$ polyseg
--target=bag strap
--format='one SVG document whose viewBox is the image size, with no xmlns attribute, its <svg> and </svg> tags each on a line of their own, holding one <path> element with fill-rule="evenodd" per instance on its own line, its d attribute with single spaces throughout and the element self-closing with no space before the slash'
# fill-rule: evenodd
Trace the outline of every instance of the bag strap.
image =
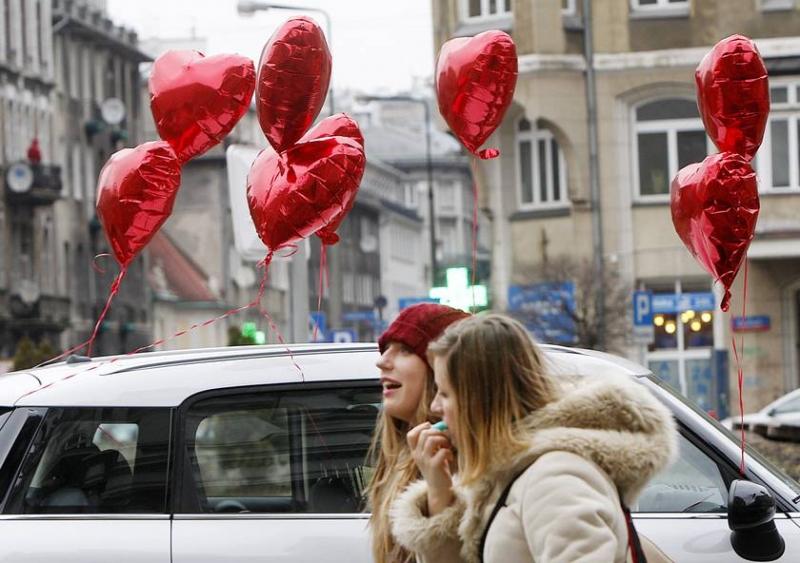
<svg viewBox="0 0 800 563">
<path fill-rule="evenodd" d="M 634 526 L 631 514 L 629 508 L 622 503 L 620 495 L 620 505 L 625 517 L 626 525 L 628 533 L 628 549 L 630 550 L 632 558 L 632 563 L 647 563 L 646 557 L 643 551 L 638 534 Z M 508 496 L 513 485 L 516 481 L 529 467 L 525 467 L 512 478 L 503 490 L 492 511 L 485 527 L 482 533 L 479 548 L 480 563 L 484 563 L 484 550 L 489 530 L 500 509 L 505 505 Z"/>
</svg>

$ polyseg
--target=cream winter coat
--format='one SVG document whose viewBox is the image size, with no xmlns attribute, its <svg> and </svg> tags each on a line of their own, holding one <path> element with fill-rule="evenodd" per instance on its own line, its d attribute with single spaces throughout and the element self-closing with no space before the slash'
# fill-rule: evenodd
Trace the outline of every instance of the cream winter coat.
<svg viewBox="0 0 800 563">
<path fill-rule="evenodd" d="M 418 560 L 425 563 L 480 562 L 479 546 L 485 526 L 500 494 L 513 477 L 523 471 L 511 488 L 504 507 L 497 514 L 487 535 L 484 553 L 485 563 L 532 562 L 624 562 L 627 558 L 628 534 L 619 494 L 626 505 L 631 506 L 647 481 L 671 462 L 677 450 L 677 433 L 670 413 L 641 384 L 615 377 L 584 382 L 558 400 L 529 415 L 523 422 L 530 433 L 530 447 L 522 454 L 508 460 L 497 451 L 496 462 L 482 478 L 468 486 L 453 485 L 457 500 L 451 507 L 432 517 L 427 516 L 427 488 L 424 480 L 413 483 L 394 501 L 390 514 L 393 533 L 400 544 L 417 554 Z M 642 538 L 649 561 L 662 560 L 647 540 Z"/>
</svg>

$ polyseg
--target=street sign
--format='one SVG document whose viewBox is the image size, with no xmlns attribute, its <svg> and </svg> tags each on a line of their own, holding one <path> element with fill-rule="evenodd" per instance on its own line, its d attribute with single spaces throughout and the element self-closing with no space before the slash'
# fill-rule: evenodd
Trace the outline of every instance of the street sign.
<svg viewBox="0 0 800 563">
<path fill-rule="evenodd" d="M 355 331 L 348 329 L 331 329 L 331 341 L 334 343 L 348 343 L 355 342 L 357 338 Z"/>
<path fill-rule="evenodd" d="M 508 288 L 508 307 L 510 313 L 524 323 L 527 329 L 539 340 L 546 343 L 561 344 L 571 344 L 575 342 L 575 324 L 572 316 L 575 310 L 575 303 L 574 284 L 570 282 L 545 282 L 529 285 L 513 285 Z"/>
<path fill-rule="evenodd" d="M 319 311 L 309 312 L 309 341 L 325 342 L 329 341 L 328 340 L 326 316 L 325 312 Z M 316 332 L 316 339 L 313 338 Z"/>
<path fill-rule="evenodd" d="M 423 297 L 405 297 L 398 300 L 399 310 L 402 310 L 416 304 L 423 303 L 438 303 L 440 302 L 439 298 Z"/>
<path fill-rule="evenodd" d="M 633 337 L 634 341 L 642 344 L 650 344 L 654 339 L 653 310 L 653 301 L 654 297 L 652 291 L 636 291 L 633 295 Z"/>
<path fill-rule="evenodd" d="M 713 311 L 715 308 L 715 303 L 714 294 L 710 292 L 693 292 L 677 294 L 675 293 L 659 294 L 652 294 L 651 312 L 656 314 L 663 313 L 667 314 L 674 313 L 680 313 L 688 310 L 699 311 Z"/>
<path fill-rule="evenodd" d="M 771 326 L 771 320 L 769 316 L 765 315 L 760 315 L 756 316 L 743 316 L 733 317 L 731 322 L 732 326 L 732 331 L 737 333 L 748 332 L 765 332 L 770 330 Z"/>
<path fill-rule="evenodd" d="M 356 311 L 344 313 L 342 316 L 342 320 L 349 322 L 358 322 L 362 321 L 369 322 L 375 322 L 376 315 L 374 311 L 370 310 L 371 311 Z"/>
</svg>

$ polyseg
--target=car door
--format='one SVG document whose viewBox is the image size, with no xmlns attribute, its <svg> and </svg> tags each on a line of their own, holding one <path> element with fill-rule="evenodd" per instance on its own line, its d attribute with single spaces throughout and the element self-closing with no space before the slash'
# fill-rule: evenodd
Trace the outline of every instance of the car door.
<svg viewBox="0 0 800 563">
<path fill-rule="evenodd" d="M 170 523 L 167 508 L 167 484 L 171 414 L 170 409 L 122 408 L 59 408 L 42 409 L 17 408 L 3 427 L 0 443 L 6 443 L 6 455 L 0 455 L 0 562 L 27 563 L 54 561 L 61 563 L 107 563 L 112 560 L 133 563 L 168 563 L 170 559 Z"/>
<path fill-rule="evenodd" d="M 176 464 L 180 484 L 173 524 L 173 563 L 326 561 L 371 562 L 367 530 L 368 516 L 363 510 L 363 496 L 370 469 L 365 462 L 381 399 L 379 386 L 374 381 L 363 381 L 282 385 L 211 392 L 194 397 L 180 408 L 178 430 L 180 434 Z"/>
<path fill-rule="evenodd" d="M 733 551 L 727 517 L 729 483 L 738 477 L 736 469 L 701 439 L 685 428 L 681 428 L 678 458 L 673 465 L 650 481 L 642 492 L 632 509 L 637 530 L 652 541 L 673 560 L 687 563 L 700 562 L 726 562 L 746 561 Z M 776 527 L 786 543 L 786 549 L 782 557 L 774 561 L 795 561 L 800 550 L 800 529 L 786 513 L 778 513 L 775 518 Z"/>
</svg>

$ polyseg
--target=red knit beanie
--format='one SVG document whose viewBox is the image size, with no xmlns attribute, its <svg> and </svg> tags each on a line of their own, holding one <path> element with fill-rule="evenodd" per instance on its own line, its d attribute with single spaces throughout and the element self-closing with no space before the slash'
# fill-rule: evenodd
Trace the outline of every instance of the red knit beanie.
<svg viewBox="0 0 800 563">
<path fill-rule="evenodd" d="M 434 303 L 420 303 L 404 309 L 381 336 L 378 341 L 380 352 L 384 352 L 391 342 L 398 342 L 407 346 L 429 366 L 426 353 L 429 343 L 437 338 L 450 324 L 470 316 L 470 314 L 458 309 Z"/>
</svg>

